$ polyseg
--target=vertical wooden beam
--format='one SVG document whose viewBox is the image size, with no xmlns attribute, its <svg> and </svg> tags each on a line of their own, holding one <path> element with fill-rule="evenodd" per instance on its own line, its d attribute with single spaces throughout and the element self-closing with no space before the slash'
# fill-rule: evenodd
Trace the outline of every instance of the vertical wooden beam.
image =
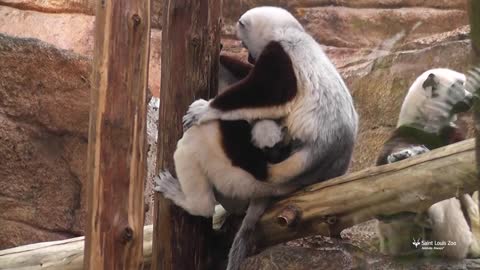
<svg viewBox="0 0 480 270">
<path fill-rule="evenodd" d="M 473 53 L 474 55 L 472 63 L 474 67 L 479 67 L 480 63 L 480 0 L 469 0 L 469 16 L 471 28 L 471 34 L 470 32 Z M 474 115 L 476 139 L 476 159 L 477 169 L 480 174 L 480 171 L 480 114 L 480 102 L 477 98 L 474 105 Z M 477 96 L 480 96 L 480 88 L 477 88 L 476 91 Z M 472 85 L 476 85 L 473 82 Z"/>
<path fill-rule="evenodd" d="M 110 269 L 142 269 L 143 226 L 144 214 L 144 180 L 146 173 L 146 93 L 148 70 L 150 27 L 150 0 L 98 0 L 96 9 L 95 44 L 91 102 L 88 159 L 88 215 L 84 261 L 85 269 L 95 270 Z"/>
<path fill-rule="evenodd" d="M 471 37 L 473 50 L 476 56 L 475 62 L 480 62 L 480 1 L 476 0 L 470 0 L 469 5 L 470 3 L 469 10 L 469 14 L 471 29 Z"/>
<path fill-rule="evenodd" d="M 173 155 L 178 139 L 183 135 L 182 124 L 182 118 L 191 102 L 199 98 L 207 98 L 215 95 L 217 86 L 218 56 L 220 48 L 221 14 L 222 0 L 167 0 L 163 1 L 162 64 L 158 147 L 157 170 L 167 169 L 174 173 Z M 208 244 L 211 231 L 211 220 L 191 216 L 157 194 L 155 196 L 153 257 L 152 270 L 207 269 L 208 257 Z"/>
</svg>

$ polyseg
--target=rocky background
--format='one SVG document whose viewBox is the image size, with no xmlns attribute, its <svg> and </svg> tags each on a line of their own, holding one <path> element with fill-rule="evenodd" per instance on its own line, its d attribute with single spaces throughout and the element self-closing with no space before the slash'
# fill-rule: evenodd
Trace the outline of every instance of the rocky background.
<svg viewBox="0 0 480 270">
<path fill-rule="evenodd" d="M 94 9 L 93 1 L 65 0 L 0 0 L 0 249 L 36 242 L 68 238 L 83 234 L 85 207 L 83 192 L 85 188 L 90 76 L 93 49 Z M 352 164 L 352 171 L 372 166 L 380 147 L 394 127 L 403 98 L 409 86 L 418 75 L 427 69 L 435 67 L 447 67 L 460 71 L 467 70 L 471 54 L 468 37 L 469 31 L 465 0 L 224 0 L 224 51 L 245 58 L 245 52 L 234 37 L 233 24 L 246 9 L 261 5 L 278 5 L 288 8 L 325 49 L 345 79 L 353 95 L 361 120 L 359 139 Z M 368 251 L 375 251 L 372 222 L 345 232 L 344 237 L 357 245 L 332 243 L 331 240 L 313 238 L 289 244 L 287 253 L 285 245 L 269 250 L 248 262 L 266 269 L 276 269 L 275 264 L 280 263 L 282 269 L 310 269 L 328 259 L 333 269 L 341 269 L 343 264 L 353 266 L 358 262 L 358 245 Z M 157 97 L 160 90 L 161 14 L 161 1 L 153 0 L 149 89 Z M 151 104 L 149 111 L 150 168 L 154 167 L 154 159 L 156 134 L 155 119 L 158 105 Z M 294 264 L 296 258 L 303 262 L 304 268 Z M 285 262 L 285 253 L 289 254 L 290 262 Z M 321 247 L 311 243 L 324 243 Z"/>
</svg>

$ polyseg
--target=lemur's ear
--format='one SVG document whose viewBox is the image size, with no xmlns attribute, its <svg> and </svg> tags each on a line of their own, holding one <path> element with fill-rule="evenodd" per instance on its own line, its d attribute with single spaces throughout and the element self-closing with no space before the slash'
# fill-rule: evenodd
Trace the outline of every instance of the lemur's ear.
<svg viewBox="0 0 480 270">
<path fill-rule="evenodd" d="M 438 83 L 435 79 L 436 76 L 432 73 L 430 73 L 425 81 L 423 82 L 422 86 L 426 91 L 427 87 L 432 87 L 432 89 L 435 89 L 437 87 Z"/>
</svg>

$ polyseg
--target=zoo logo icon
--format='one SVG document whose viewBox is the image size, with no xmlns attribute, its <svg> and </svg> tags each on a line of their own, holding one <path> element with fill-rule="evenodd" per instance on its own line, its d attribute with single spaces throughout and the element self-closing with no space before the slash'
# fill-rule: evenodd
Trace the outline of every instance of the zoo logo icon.
<svg viewBox="0 0 480 270">
<path fill-rule="evenodd" d="M 422 239 L 415 240 L 414 238 L 412 242 L 412 244 L 416 247 L 414 248 L 419 248 L 417 247 L 421 244 L 420 240 Z"/>
<path fill-rule="evenodd" d="M 422 250 L 442 250 L 447 246 L 456 246 L 456 242 L 454 241 L 431 241 L 421 240 L 421 238 L 417 239 L 417 240 L 413 238 L 412 244 L 417 248 L 421 247 Z"/>
</svg>

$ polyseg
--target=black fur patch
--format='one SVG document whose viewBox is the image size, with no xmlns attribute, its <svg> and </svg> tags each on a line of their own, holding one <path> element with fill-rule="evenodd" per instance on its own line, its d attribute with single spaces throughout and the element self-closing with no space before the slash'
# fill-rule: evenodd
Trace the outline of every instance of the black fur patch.
<svg viewBox="0 0 480 270">
<path fill-rule="evenodd" d="M 451 112 L 450 112 L 452 115 L 469 111 L 472 107 L 474 102 L 473 98 L 469 100 L 465 99 L 464 101 L 461 101 L 453 105 L 452 108 Z"/>
<path fill-rule="evenodd" d="M 266 180 L 268 175 L 267 160 L 265 153 L 260 149 L 254 146 L 251 141 L 252 137 L 251 133 L 252 129 L 251 125 L 247 121 L 241 120 L 236 121 L 220 121 L 220 129 L 222 136 L 222 143 L 224 151 L 227 156 L 231 160 L 233 165 L 239 167 L 253 175 L 258 180 Z"/>
<path fill-rule="evenodd" d="M 432 91 L 432 98 L 437 97 L 438 95 L 436 92 L 436 91 L 438 87 L 438 83 L 435 79 L 435 76 L 432 72 L 427 78 L 422 85 L 422 87 L 426 90 L 427 87 L 431 87 Z"/>
<path fill-rule="evenodd" d="M 254 67 L 248 76 L 237 83 L 231 86 L 223 93 L 215 98 L 211 104 L 211 107 L 224 111 L 246 108 L 250 108 L 267 107 L 285 104 L 296 96 L 297 92 L 297 80 L 294 71 L 292 61 L 279 42 L 270 42 L 265 48 L 259 58 Z"/>
<path fill-rule="evenodd" d="M 269 163 L 273 163 L 273 164 L 282 162 L 283 161 L 289 157 L 293 151 L 292 150 L 293 145 L 289 143 L 290 144 L 286 144 L 282 142 L 280 142 L 271 147 L 265 147 L 263 150 L 267 159 Z"/>
<path fill-rule="evenodd" d="M 239 80 L 243 79 L 244 78 L 250 73 L 253 68 L 253 65 L 244 62 L 238 59 L 225 55 L 220 55 L 220 63 L 231 73 Z"/>
<path fill-rule="evenodd" d="M 255 60 L 253 56 L 249 53 L 248 56 L 248 62 L 253 65 L 254 65 L 256 61 Z"/>
<path fill-rule="evenodd" d="M 265 180 L 267 177 L 267 163 L 277 163 L 282 161 L 289 157 L 292 152 L 293 146 L 290 142 L 281 142 L 270 148 L 264 149 L 260 149 L 253 145 L 251 134 L 252 127 L 247 121 L 220 121 L 220 126 L 222 137 L 222 144 L 227 157 L 231 160 L 233 165 L 239 167 L 253 175 L 257 180 Z M 243 79 L 253 70 L 253 65 L 244 62 L 235 58 L 221 54 L 220 59 L 220 64 L 239 80 Z M 224 91 L 228 91 L 229 88 Z"/>
<path fill-rule="evenodd" d="M 401 126 L 394 131 L 390 138 L 386 141 L 375 165 L 383 165 L 388 163 L 387 159 L 389 155 L 393 153 L 414 145 L 423 145 L 431 150 L 464 140 L 465 135 L 460 128 L 449 126 L 442 128 L 439 134 L 431 133 L 426 132 L 420 129 L 408 126 Z"/>
<path fill-rule="evenodd" d="M 466 139 L 466 130 L 457 127 L 447 126 L 443 128 L 442 128 L 440 132 L 440 136 L 443 140 L 443 141 L 448 143 L 444 145 L 456 143 L 462 141 Z"/>
</svg>

